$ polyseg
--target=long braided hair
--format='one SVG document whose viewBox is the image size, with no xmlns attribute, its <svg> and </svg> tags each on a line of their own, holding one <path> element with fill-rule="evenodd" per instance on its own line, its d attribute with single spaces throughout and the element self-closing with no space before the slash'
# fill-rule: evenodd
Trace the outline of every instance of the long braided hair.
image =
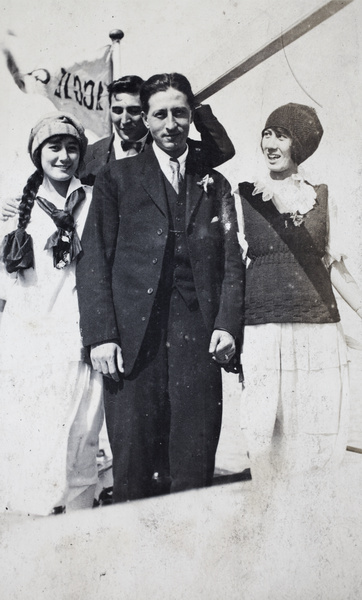
<svg viewBox="0 0 362 600">
<path fill-rule="evenodd" d="M 41 169 L 36 169 L 28 179 L 24 188 L 23 187 L 23 192 L 18 209 L 19 211 L 18 229 L 23 229 L 25 230 L 30 221 L 31 214 L 37 194 L 39 188 L 43 180 L 43 173 Z"/>
<path fill-rule="evenodd" d="M 31 214 L 37 194 L 39 188 L 43 180 L 43 173 L 41 165 L 28 179 L 24 188 L 18 209 L 19 213 L 17 228 L 13 231 L 5 236 L 0 249 L 0 259 L 4 262 L 7 272 L 11 273 L 34 266 L 33 242 L 31 236 L 25 231 L 30 221 Z"/>
</svg>

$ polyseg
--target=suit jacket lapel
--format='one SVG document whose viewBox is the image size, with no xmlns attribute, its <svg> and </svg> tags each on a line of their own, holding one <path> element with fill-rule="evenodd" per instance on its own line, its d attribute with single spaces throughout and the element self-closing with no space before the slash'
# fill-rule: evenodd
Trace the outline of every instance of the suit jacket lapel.
<svg viewBox="0 0 362 600">
<path fill-rule="evenodd" d="M 158 162 L 151 146 L 150 146 L 139 156 L 143 158 L 143 168 L 141 169 L 140 182 L 153 201 L 163 213 L 166 216 L 168 216 L 168 208 L 165 187 L 163 179 L 163 175 Z"/>
<path fill-rule="evenodd" d="M 111 160 L 115 159 L 115 155 L 113 145 L 115 135 L 113 134 L 108 137 L 101 140 L 102 143 L 97 144 L 94 149 L 93 154 L 93 159 L 97 161 L 101 160 L 104 165 Z"/>
<path fill-rule="evenodd" d="M 141 171 L 140 182 L 146 191 L 161 211 L 167 216 L 168 212 L 167 200 L 164 182 L 163 175 L 156 157 L 151 146 L 148 146 L 141 155 L 143 158 L 143 167 Z M 194 160 L 192 151 L 189 156 L 186 165 L 186 229 L 189 224 L 193 213 L 202 198 L 204 191 L 202 186 L 197 183 L 203 178 L 198 171 L 197 164 Z"/>
<path fill-rule="evenodd" d="M 110 136 L 107 147 L 107 152 L 106 157 L 105 164 L 109 162 L 111 160 L 115 160 L 116 156 L 115 157 L 114 143 L 115 139 L 115 135 L 114 133 Z"/>
<path fill-rule="evenodd" d="M 188 156 L 186 164 L 186 230 L 190 222 L 192 215 L 202 198 L 204 191 L 202 185 L 198 185 L 198 181 L 199 183 L 203 176 L 197 172 L 195 163 L 192 156 Z"/>
</svg>

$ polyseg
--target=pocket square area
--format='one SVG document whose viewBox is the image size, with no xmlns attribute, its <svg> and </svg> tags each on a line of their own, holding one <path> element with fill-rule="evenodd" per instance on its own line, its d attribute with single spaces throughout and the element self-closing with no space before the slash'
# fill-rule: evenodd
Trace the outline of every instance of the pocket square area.
<svg viewBox="0 0 362 600">
<path fill-rule="evenodd" d="M 217 216 L 215 216 L 211 221 L 211 223 L 214 223 L 219 221 L 219 217 Z"/>
</svg>

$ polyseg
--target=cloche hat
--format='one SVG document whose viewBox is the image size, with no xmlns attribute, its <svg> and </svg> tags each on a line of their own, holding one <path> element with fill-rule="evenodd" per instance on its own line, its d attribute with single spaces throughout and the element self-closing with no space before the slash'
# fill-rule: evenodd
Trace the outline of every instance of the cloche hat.
<svg viewBox="0 0 362 600">
<path fill-rule="evenodd" d="M 282 127 L 288 131 L 295 142 L 296 158 L 297 164 L 300 164 L 313 154 L 318 147 L 323 134 L 323 129 L 316 112 L 314 108 L 308 106 L 295 103 L 289 103 L 278 108 L 271 113 L 266 122 L 264 130 L 270 128 Z"/>
<path fill-rule="evenodd" d="M 88 141 L 85 135 L 83 125 L 72 115 L 67 113 L 55 112 L 47 115 L 38 121 L 31 131 L 28 144 L 28 149 L 31 158 L 36 167 L 39 168 L 39 157 L 36 151 L 47 139 L 55 135 L 69 135 L 74 137 L 78 140 L 80 148 L 80 160 L 84 157 L 86 150 Z"/>
</svg>

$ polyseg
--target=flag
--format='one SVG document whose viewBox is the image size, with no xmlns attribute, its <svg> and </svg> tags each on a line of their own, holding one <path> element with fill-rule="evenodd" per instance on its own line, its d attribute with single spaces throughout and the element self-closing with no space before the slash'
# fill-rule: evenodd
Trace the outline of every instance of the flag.
<svg viewBox="0 0 362 600">
<path fill-rule="evenodd" d="M 7 46 L 2 48 L 5 55 L 7 66 L 16 84 L 24 93 L 41 94 L 50 100 L 59 110 L 71 113 L 80 120 L 84 127 L 100 137 L 105 137 L 111 133 L 107 87 L 111 80 L 111 46 L 107 45 L 95 52 L 94 56 L 82 61 L 76 62 L 69 66 L 62 65 L 55 67 L 39 67 L 29 72 L 21 72 L 13 53 Z"/>
</svg>

